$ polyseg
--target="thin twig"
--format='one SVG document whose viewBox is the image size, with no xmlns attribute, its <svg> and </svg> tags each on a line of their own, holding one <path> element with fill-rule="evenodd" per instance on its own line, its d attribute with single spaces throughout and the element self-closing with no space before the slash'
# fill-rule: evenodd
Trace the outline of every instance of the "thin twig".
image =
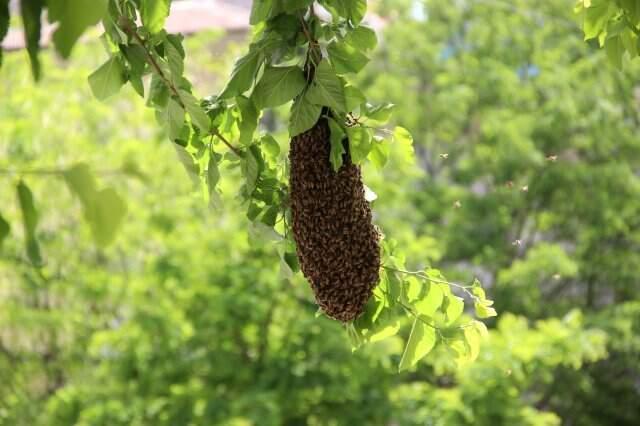
<svg viewBox="0 0 640 426">
<path fill-rule="evenodd" d="M 232 145 L 218 130 L 214 128 L 210 131 L 212 135 L 218 137 L 225 145 L 237 155 L 242 158 L 242 152 L 237 148 Z"/>
<path fill-rule="evenodd" d="M 412 275 L 417 276 L 426 280 L 433 282 L 445 284 L 455 287 L 459 288 L 469 295 L 472 299 L 479 300 L 478 296 L 475 295 L 468 290 L 469 289 L 474 287 L 470 285 L 464 285 L 435 278 L 429 276 L 420 271 L 409 271 L 395 268 L 384 265 L 382 265 L 383 268 L 389 270 L 401 273 L 408 275 Z"/>
<path fill-rule="evenodd" d="M 39 175 L 48 176 L 52 175 L 56 176 L 65 175 L 63 174 L 69 170 L 67 169 L 34 169 L 20 170 L 4 169 L 0 169 L 0 175 Z M 121 170 L 104 170 L 102 171 L 93 171 L 94 174 L 101 175 L 116 175 L 126 173 Z"/>
<path fill-rule="evenodd" d="M 144 40 L 137 32 L 137 31 L 128 24 L 123 25 L 123 30 L 132 36 L 141 46 L 143 48 L 148 59 L 149 64 L 154 68 L 157 74 L 176 97 L 179 104 L 183 109 L 186 109 L 184 102 L 183 102 L 177 89 L 173 83 L 163 72 Z M 235 147 L 225 138 L 221 135 L 217 129 L 213 129 L 211 133 L 221 139 L 223 143 L 237 155 L 241 157 L 241 151 Z"/>
</svg>

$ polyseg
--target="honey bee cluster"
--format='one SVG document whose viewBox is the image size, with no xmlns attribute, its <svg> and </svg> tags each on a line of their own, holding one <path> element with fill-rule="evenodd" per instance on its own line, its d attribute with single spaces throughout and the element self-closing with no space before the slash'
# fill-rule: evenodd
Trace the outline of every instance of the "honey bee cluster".
<svg viewBox="0 0 640 426">
<path fill-rule="evenodd" d="M 296 242 L 301 269 L 313 289 L 317 303 L 328 316 L 343 322 L 351 321 L 361 314 L 379 279 L 380 257 L 379 234 L 372 222 L 371 210 L 365 196 L 360 167 L 351 163 L 347 149 L 340 169 L 335 173 L 330 163 L 330 132 L 327 120 L 322 117 L 314 127 L 292 139 L 290 153 L 291 174 L 290 179 L 293 236 Z"/>
</svg>

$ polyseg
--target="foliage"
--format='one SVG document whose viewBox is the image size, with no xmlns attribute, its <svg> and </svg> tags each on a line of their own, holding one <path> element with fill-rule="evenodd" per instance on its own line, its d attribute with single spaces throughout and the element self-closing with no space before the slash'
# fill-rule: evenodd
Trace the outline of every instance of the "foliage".
<svg viewBox="0 0 640 426">
<path fill-rule="evenodd" d="M 474 363 L 458 357 L 459 343 L 437 346 L 408 372 L 397 374 L 416 316 L 380 316 L 380 334 L 397 333 L 351 353 L 337 323 L 315 315 L 310 290 L 290 269 L 296 265 L 288 244 L 263 238 L 274 233 L 241 214 L 248 208 L 236 191 L 250 170 L 224 161 L 186 169 L 172 160 L 175 144 L 164 142 L 171 128 L 159 129 L 138 95 L 128 88 L 101 104 L 92 100 L 85 77 L 101 65 L 95 44 L 77 46 L 71 64 L 61 70 L 50 53 L 41 55 L 42 83 L 34 87 L 20 55 L 6 54 L 0 91 L 5 95 L 0 113 L 0 169 L 11 172 L 0 176 L 0 392 L 0 425 L 124 424 L 282 424 L 599 425 L 639 423 L 640 315 L 637 275 L 639 234 L 637 85 L 639 66 L 633 62 L 619 72 L 606 65 L 605 54 L 583 42 L 566 3 L 544 0 L 533 10 L 529 1 L 456 3 L 428 0 L 424 10 L 394 1 L 380 4 L 377 11 L 390 17 L 377 49 L 360 77 L 350 76 L 350 84 L 364 88 L 371 102 L 395 102 L 395 114 L 415 138 L 412 149 L 405 131 L 398 129 L 396 143 L 380 144 L 386 168 L 377 170 L 373 154 L 363 167 L 378 222 L 392 233 L 378 298 L 401 310 L 430 311 L 446 290 L 430 265 L 439 265 L 448 276 L 473 286 L 445 296 L 454 315 L 458 296 L 483 298 L 471 279 L 480 276 L 503 316 L 487 321 L 488 334 Z M 96 245 L 91 223 L 77 220 L 88 213 L 80 195 L 69 189 L 63 175 L 26 172 L 71 170 L 86 163 L 96 178 L 96 192 L 111 186 L 129 206 L 115 239 L 107 246 Z M 30 189 L 38 216 L 35 233 L 43 265 L 34 269 L 27 254 L 25 229 L 15 187 L 21 179 Z M 185 50 L 199 61 L 186 61 L 186 75 L 220 75 L 222 58 L 210 56 L 206 36 L 184 39 Z M 258 137 L 265 159 L 285 158 L 287 130 Z M 203 178 L 216 183 L 209 207 L 191 192 L 189 172 L 200 188 Z M 366 327 L 354 328 L 348 334 L 354 339 L 378 340 Z M 430 340 L 422 339 L 409 346 L 408 359 L 422 353 Z M 199 81 L 218 93 L 222 82 Z M 438 339 L 451 339 L 445 328 L 434 332 Z M 467 313 L 460 314 L 460 324 L 474 324 Z M 220 140 L 213 148 L 231 157 Z M 275 129 L 286 129 L 289 114 Z M 238 135 L 234 146 L 247 149 Z M 416 303 L 414 289 L 426 296 Z"/>
<path fill-rule="evenodd" d="M 640 4 L 633 0 L 577 0 L 575 11 L 580 14 L 583 20 L 584 40 L 597 39 L 600 47 L 604 46 L 610 61 L 618 68 L 622 68 L 622 61 L 625 53 L 632 59 L 639 55 L 640 16 Z"/>
<path fill-rule="evenodd" d="M 57 51 L 65 58 L 84 28 L 101 17 L 104 29 L 103 39 L 109 58 L 87 78 L 95 98 L 105 101 L 127 83 L 154 108 L 157 121 L 164 127 L 182 163 L 195 184 L 201 183 L 206 201 L 218 204 L 220 171 L 227 166 L 240 169 L 244 180 L 238 191 L 250 220 L 279 242 L 281 259 L 296 265 L 288 193 L 286 160 L 274 149 L 273 135 L 255 135 L 262 111 L 292 102 L 289 123 L 289 138 L 293 137 L 311 128 L 322 115 L 331 121 L 331 162 L 336 172 L 342 163 L 342 139 L 347 136 L 351 161 L 360 165 L 368 158 L 380 169 L 386 164 L 391 143 L 401 147 L 412 156 L 412 136 L 403 127 L 397 127 L 392 131 L 381 128 L 390 118 L 393 105 L 385 103 L 373 106 L 353 83 L 353 75 L 362 70 L 377 42 L 375 31 L 362 24 L 367 1 L 334 2 L 330 0 L 318 2 L 331 17 L 322 19 L 311 1 L 282 2 L 275 0 L 262 0 L 253 2 L 250 21 L 254 29 L 248 52 L 236 61 L 230 78 L 221 93 L 201 100 L 194 95 L 192 84 L 185 75 L 183 37 L 163 30 L 171 1 L 143 0 L 112 0 L 86 13 L 54 2 L 48 5 L 51 19 L 61 23 L 53 37 Z M 367 312 L 356 322 L 346 325 L 354 347 L 398 333 L 400 316 L 405 314 L 415 319 L 399 370 L 413 366 L 438 343 L 451 344 L 460 360 L 476 358 L 483 325 L 477 322 L 460 323 L 465 302 L 450 290 L 455 287 L 474 304 L 478 319 L 498 315 L 477 280 L 471 285 L 449 283 L 436 269 L 413 273 L 404 270 L 402 254 L 390 243 L 384 246 L 387 271 L 381 271 L 379 288 L 371 299 Z M 98 244 L 105 245 L 111 242 L 125 211 L 125 206 L 113 189 L 96 190 L 87 167 L 78 165 L 61 173 L 70 188 L 80 198 Z M 29 42 L 34 77 L 39 77 L 39 60 L 33 42 Z M 38 5 L 33 17 L 39 22 L 42 5 Z M 41 262 L 32 249 L 34 266 Z M 150 81 L 146 88 L 143 79 L 148 76 Z M 40 28 L 32 30 L 39 37 Z"/>
<path fill-rule="evenodd" d="M 555 1 L 540 2 L 533 12 L 528 2 L 513 2 L 509 6 L 479 3 L 469 7 L 453 8 L 447 1 L 430 0 L 421 15 L 412 9 L 387 28 L 383 45 L 362 79 L 373 99 L 386 99 L 397 104 L 396 113 L 413 133 L 424 174 L 415 181 L 408 196 L 422 213 L 403 212 L 419 240 L 443 242 L 435 260 L 447 275 L 462 280 L 478 275 L 494 297 L 499 312 L 513 312 L 531 319 L 563 316 L 574 307 L 583 307 L 588 324 L 605 325 L 612 306 L 638 300 L 637 270 L 640 232 L 640 182 L 637 171 L 640 164 L 637 88 L 639 67 L 632 62 L 621 72 L 608 67 L 606 54 L 577 39 L 571 13 Z M 635 424 L 639 412 L 633 403 L 617 404 L 605 416 L 572 401 L 603 401 L 615 397 L 622 401 L 638 393 L 613 377 L 640 377 L 636 350 L 628 346 L 623 350 L 610 340 L 610 357 L 577 374 L 559 373 L 549 387 L 560 395 L 545 404 L 565 419 L 582 419 L 576 424 Z M 388 77 L 391 69 L 408 70 L 397 78 Z M 407 257 L 410 265 L 422 264 L 420 256 Z M 485 23 L 489 21 L 502 23 L 488 30 Z M 378 182 L 369 183 L 382 196 L 389 196 L 377 188 Z M 388 211 L 380 205 L 377 210 L 384 216 Z M 429 33 L 429 43 L 423 41 L 424 33 Z"/>
<path fill-rule="evenodd" d="M 507 419 L 518 424 L 534 424 L 533 419 L 558 418 L 533 407 L 554 367 L 563 366 L 570 372 L 605 353 L 599 324 L 584 327 L 575 313 L 562 320 L 550 320 L 528 327 L 526 318 L 507 315 L 489 335 L 476 362 L 458 365 L 446 345 L 437 346 L 429 357 L 408 374 L 396 374 L 410 330 L 402 327 L 398 335 L 365 346 L 352 354 L 337 322 L 316 317 L 312 294 L 301 278 L 283 279 L 287 271 L 272 260 L 281 247 L 245 235 L 248 219 L 236 213 L 243 203 L 234 196 L 241 170 L 224 168 L 218 183 L 225 208 L 212 210 L 192 195 L 183 167 L 172 160 L 172 145 L 165 143 L 140 99 L 130 90 L 104 104 L 93 102 L 84 76 L 98 61 L 95 45 L 79 46 L 72 69 L 48 68 L 41 85 L 32 86 L 19 57 L 10 54 L 5 65 L 12 71 L 4 84 L 12 88 L 0 125 L 2 141 L 25 140 L 24 144 L 3 143 L 3 160 L 17 170 L 86 162 L 102 184 L 114 187 L 128 202 L 127 216 L 114 242 L 104 248 L 94 244 L 90 225 L 81 220 L 82 204 L 71 191 L 58 191 L 64 184 L 45 175 L 24 175 L 39 205 L 38 235 L 45 264 L 39 271 L 23 259 L 19 229 L 4 241 L 0 259 L 0 343 L 0 425 L 186 424 L 420 424 L 437 416 L 441 424 L 486 424 Z M 197 57 L 205 57 L 207 35 L 186 41 Z M 421 253 L 430 243 L 400 232 L 399 245 L 419 244 Z M 382 221 L 402 230 L 404 219 L 382 209 Z M 15 206 L 13 186 L 0 192 L 2 206 Z M 410 174 L 402 173 L 404 181 L 375 185 L 380 193 L 396 189 L 397 183 L 408 184 Z M 389 161 L 394 165 L 405 164 L 402 150 L 392 146 Z M 111 173 L 138 159 L 137 174 Z M 21 217 L 16 207 L 5 212 L 11 224 Z M 420 215 L 420 207 L 407 202 L 402 209 Z M 633 332 L 621 324 L 617 329 L 621 339 Z M 44 66 L 53 58 L 43 54 Z"/>
</svg>

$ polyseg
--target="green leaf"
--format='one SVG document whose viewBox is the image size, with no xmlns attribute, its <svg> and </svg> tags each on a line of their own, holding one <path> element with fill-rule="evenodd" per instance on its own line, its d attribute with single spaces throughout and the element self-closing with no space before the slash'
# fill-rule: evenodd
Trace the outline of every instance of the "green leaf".
<svg viewBox="0 0 640 426">
<path fill-rule="evenodd" d="M 140 96 L 144 98 L 144 85 L 141 77 L 137 75 L 130 75 L 129 77 L 129 81 L 131 85 L 134 89 Z"/>
<path fill-rule="evenodd" d="M 112 243 L 115 238 L 118 229 L 122 223 L 126 214 L 126 204 L 113 188 L 106 188 L 97 192 L 93 201 L 92 208 L 87 214 L 87 218 L 91 227 L 94 238 L 98 245 L 104 247 Z"/>
<path fill-rule="evenodd" d="M 377 342 L 397 334 L 401 326 L 399 316 L 387 309 L 381 312 L 375 323 L 371 332 L 367 337 L 367 341 L 373 343 Z"/>
<path fill-rule="evenodd" d="M 177 102 L 174 99 L 170 98 L 167 105 L 167 113 L 169 132 L 169 136 L 172 141 L 178 138 L 183 127 L 185 118 L 185 112 L 181 105 Z"/>
<path fill-rule="evenodd" d="M 435 329 L 434 328 L 423 323 L 420 319 L 416 318 L 414 321 L 409 338 L 399 365 L 399 371 L 406 370 L 414 365 L 431 351 L 435 345 L 436 339 Z"/>
<path fill-rule="evenodd" d="M 0 46 L 8 32 L 10 20 L 9 4 L 9 0 L 0 0 Z M 0 48 L 0 67 L 2 64 L 2 48 Z"/>
<path fill-rule="evenodd" d="M 184 70 L 183 58 L 180 52 L 174 45 L 174 44 L 167 39 L 163 44 L 167 60 L 171 73 L 171 77 L 172 81 L 177 82 L 183 74 Z"/>
<path fill-rule="evenodd" d="M 250 17 L 250 24 L 255 25 L 261 22 L 266 20 L 271 14 L 272 10 L 274 6 L 274 0 L 253 0 L 252 5 Z"/>
<path fill-rule="evenodd" d="M 203 134 L 208 134 L 210 131 L 210 119 L 204 111 L 197 99 L 190 93 L 184 90 L 179 90 L 180 97 L 184 105 L 186 110 L 190 117 L 193 124 L 199 128 Z"/>
<path fill-rule="evenodd" d="M 481 338 L 479 333 L 477 329 L 473 327 L 464 327 L 464 334 L 465 340 L 468 346 L 468 361 L 473 361 L 478 358 L 480 347 L 480 342 Z"/>
<path fill-rule="evenodd" d="M 338 112 L 346 112 L 346 103 L 343 86 L 344 85 L 331 66 L 328 61 L 322 61 L 316 69 L 314 79 L 307 93 L 308 100 L 317 105 L 327 106 Z"/>
<path fill-rule="evenodd" d="M 380 124 L 384 124 L 388 122 L 393 112 L 395 105 L 391 103 L 385 103 L 380 105 L 374 106 L 368 105 L 370 104 L 365 105 L 365 109 L 362 114 L 369 119 L 375 121 Z"/>
<path fill-rule="evenodd" d="M 593 38 L 598 37 L 600 34 L 606 27 L 608 21 L 611 16 L 611 13 L 615 11 L 615 8 L 610 8 L 610 2 L 597 2 L 600 4 L 590 4 L 584 11 L 584 19 L 583 23 L 584 39 L 587 40 Z"/>
<path fill-rule="evenodd" d="M 322 108 L 320 105 L 316 105 L 309 102 L 305 93 L 294 101 L 291 111 L 289 129 L 290 137 L 293 137 L 308 130 L 314 126 L 318 120 L 320 116 Z"/>
<path fill-rule="evenodd" d="M 415 309 L 419 314 L 432 317 L 442 304 L 444 297 L 443 293 L 439 286 L 432 283 L 423 283 L 427 289 L 426 294 L 419 299 L 412 302 Z"/>
<path fill-rule="evenodd" d="M 444 312 L 446 316 L 446 324 L 450 325 L 454 323 L 459 319 L 461 315 L 464 310 L 464 300 L 461 298 L 452 294 L 448 294 L 443 304 Z"/>
<path fill-rule="evenodd" d="M 343 2 L 346 6 L 347 15 L 350 20 L 352 24 L 357 25 L 361 22 L 364 17 L 366 13 L 367 8 L 367 4 L 366 0 L 348 0 Z"/>
<path fill-rule="evenodd" d="M 198 184 L 199 180 L 199 166 L 195 163 L 193 158 L 186 149 L 182 146 L 174 143 L 173 145 L 176 151 L 179 160 L 183 165 L 188 175 L 192 181 L 194 185 Z"/>
<path fill-rule="evenodd" d="M 356 87 L 352 85 L 348 84 L 344 88 L 345 102 L 347 111 L 352 111 L 356 109 L 360 105 L 366 101 L 366 98 L 362 92 Z"/>
<path fill-rule="evenodd" d="M 105 100 L 110 96 L 118 92 L 121 87 L 125 82 L 124 69 L 117 57 L 112 57 L 102 65 L 88 77 L 88 81 L 93 94 L 98 100 Z"/>
<path fill-rule="evenodd" d="M 96 191 L 96 181 L 87 164 L 79 163 L 64 171 L 63 174 L 65 181 L 70 190 L 77 195 L 84 207 L 91 204 L 93 198 Z"/>
<path fill-rule="evenodd" d="M 481 338 L 485 338 L 488 337 L 489 333 L 486 326 L 483 322 L 475 320 L 472 323 L 474 328 L 477 330 Z"/>
<path fill-rule="evenodd" d="M 292 272 L 298 272 L 300 268 L 298 258 L 296 253 L 294 252 L 285 252 L 284 255 L 284 259 L 287 264 L 290 268 Z"/>
<path fill-rule="evenodd" d="M 166 17 L 169 15 L 170 10 L 171 0 L 141 0 L 140 10 L 140 14 L 144 27 L 153 34 L 161 31 L 164 27 Z"/>
<path fill-rule="evenodd" d="M 131 68 L 132 73 L 136 74 L 141 76 L 144 72 L 145 68 L 147 64 L 147 57 L 145 51 L 143 47 L 137 44 L 132 44 L 130 45 L 125 45 L 121 47 L 123 53 Z"/>
<path fill-rule="evenodd" d="M 371 28 L 367 26 L 361 25 L 349 31 L 345 38 L 348 43 L 363 52 L 368 52 L 374 50 L 377 44 L 377 37 L 375 31 Z"/>
<path fill-rule="evenodd" d="M 356 164 L 360 164 L 368 155 L 372 147 L 371 142 L 372 136 L 369 129 L 359 126 L 346 128 L 349 141 L 349 148 L 352 161 Z"/>
<path fill-rule="evenodd" d="M 258 124 L 258 112 L 252 100 L 243 96 L 238 96 L 236 99 L 237 106 L 240 111 L 241 118 L 238 126 L 240 133 L 240 143 L 244 145 L 250 145 L 253 139 L 254 134 Z"/>
<path fill-rule="evenodd" d="M 270 157 L 275 160 L 279 156 L 280 152 L 280 146 L 276 139 L 272 135 L 268 134 L 263 136 L 260 140 L 260 144 L 266 154 Z"/>
<path fill-rule="evenodd" d="M 487 318 L 497 316 L 497 314 L 496 310 L 492 307 L 486 304 L 479 301 L 475 301 L 474 304 L 475 311 L 478 318 Z"/>
<path fill-rule="evenodd" d="M 273 205 L 268 208 L 264 213 L 261 218 L 261 222 L 271 227 L 275 226 L 276 220 L 277 222 L 277 217 L 280 211 L 279 206 Z"/>
<path fill-rule="evenodd" d="M 252 98 L 258 108 L 275 107 L 283 104 L 291 100 L 303 90 L 306 85 L 306 81 L 302 70 L 299 66 L 277 67 L 268 66 L 265 70 L 260 80 L 256 86 L 252 94 Z"/>
<path fill-rule="evenodd" d="M 411 164 L 415 161 L 413 146 L 413 139 L 409 131 L 402 127 L 395 127 L 392 138 L 397 145 L 400 155 L 404 162 Z"/>
<path fill-rule="evenodd" d="M 114 239 L 126 213 L 126 204 L 116 192 L 111 188 L 107 188 L 97 191 L 96 182 L 93 175 L 90 171 L 89 166 L 83 163 L 79 163 L 64 171 L 63 175 L 69 188 L 80 200 L 82 204 L 85 218 L 89 224 L 95 241 L 100 246 L 105 246 L 111 243 Z"/>
<path fill-rule="evenodd" d="M 166 107 L 169 97 L 169 92 L 167 87 L 162 78 L 158 76 L 155 72 L 151 77 L 151 81 L 148 96 L 147 105 L 151 106 L 152 105 L 158 107 Z"/>
<path fill-rule="evenodd" d="M 363 19 L 366 12 L 366 0 L 321 0 L 320 2 L 332 15 L 335 18 L 341 17 L 341 18 L 350 20 L 353 25 L 359 24 Z"/>
<path fill-rule="evenodd" d="M 36 236 L 36 229 L 38 222 L 38 215 L 34 205 L 33 194 L 27 185 L 22 180 L 16 186 L 18 200 L 22 214 L 27 255 L 29 259 L 34 266 L 38 266 L 42 265 L 42 259 Z"/>
<path fill-rule="evenodd" d="M 372 147 L 368 157 L 375 167 L 380 170 L 385 166 L 388 160 L 390 149 L 389 144 L 384 140 L 376 140 L 374 137 L 374 142 L 372 143 Z"/>
<path fill-rule="evenodd" d="M 233 97 L 241 94 L 247 91 L 251 86 L 260 66 L 264 60 L 264 57 L 260 50 L 254 45 L 252 45 L 248 53 L 244 56 L 238 59 L 235 64 L 229 81 L 226 86 L 220 94 L 218 99 L 224 99 Z"/>
<path fill-rule="evenodd" d="M 4 239 L 9 235 L 10 231 L 10 225 L 4 218 L 0 213 L 0 246 L 1 246 Z"/>
<path fill-rule="evenodd" d="M 241 162 L 241 167 L 246 183 L 246 190 L 248 195 L 251 195 L 255 189 L 257 181 L 259 174 L 259 164 L 252 150 L 248 149 Z"/>
<path fill-rule="evenodd" d="M 369 58 L 359 49 L 344 41 L 337 40 L 330 43 L 327 48 L 327 52 L 337 74 L 359 73 L 369 61 Z"/>
<path fill-rule="evenodd" d="M 331 146 L 330 157 L 330 161 L 333 167 L 333 170 L 337 172 L 340 168 L 343 162 L 343 155 L 345 152 L 343 144 L 343 140 L 345 135 L 343 130 L 341 126 L 334 120 L 330 118 L 328 122 L 330 129 L 330 140 Z"/>
<path fill-rule="evenodd" d="M 246 215 L 247 217 L 250 221 L 254 221 L 259 215 L 262 211 L 263 207 L 253 202 L 251 202 L 248 207 Z"/>
<path fill-rule="evenodd" d="M 218 162 L 215 153 L 211 153 L 209 157 L 208 165 L 207 170 L 207 182 L 209 189 L 210 194 L 215 191 L 215 188 L 220 178 L 220 174 L 218 166 Z"/>
<path fill-rule="evenodd" d="M 616 37 L 608 38 L 605 45 L 605 49 L 607 56 L 609 60 L 616 68 L 621 69 L 622 67 L 622 58 L 624 53 L 624 49 L 621 38 L 618 36 Z"/>
<path fill-rule="evenodd" d="M 41 31 L 41 16 L 44 5 L 44 0 L 21 0 L 20 7 L 26 47 L 29 57 L 33 76 L 35 80 L 39 80 L 40 76 L 40 64 L 38 55 L 39 51 L 39 43 Z"/>
<path fill-rule="evenodd" d="M 403 281 L 399 278 L 399 274 L 391 271 L 386 271 L 385 275 L 388 277 L 387 290 L 389 297 L 393 300 L 394 304 L 400 297 L 402 293 Z"/>
<path fill-rule="evenodd" d="M 53 35 L 53 42 L 56 49 L 63 58 L 68 58 L 74 45 L 86 29 L 98 24 L 105 15 L 107 11 L 108 0 L 48 0 L 48 19 L 50 23 L 58 22 L 57 28 Z"/>
</svg>

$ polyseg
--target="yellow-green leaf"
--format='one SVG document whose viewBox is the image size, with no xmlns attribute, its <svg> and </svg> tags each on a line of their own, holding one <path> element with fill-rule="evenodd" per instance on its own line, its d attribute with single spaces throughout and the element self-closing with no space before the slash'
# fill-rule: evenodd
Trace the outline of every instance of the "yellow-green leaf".
<svg viewBox="0 0 640 426">
<path fill-rule="evenodd" d="M 420 319 L 416 318 L 414 321 L 409 338 L 399 365 L 399 371 L 405 370 L 413 366 L 433 349 L 436 341 L 436 336 L 434 328 L 423 323 Z"/>
</svg>

